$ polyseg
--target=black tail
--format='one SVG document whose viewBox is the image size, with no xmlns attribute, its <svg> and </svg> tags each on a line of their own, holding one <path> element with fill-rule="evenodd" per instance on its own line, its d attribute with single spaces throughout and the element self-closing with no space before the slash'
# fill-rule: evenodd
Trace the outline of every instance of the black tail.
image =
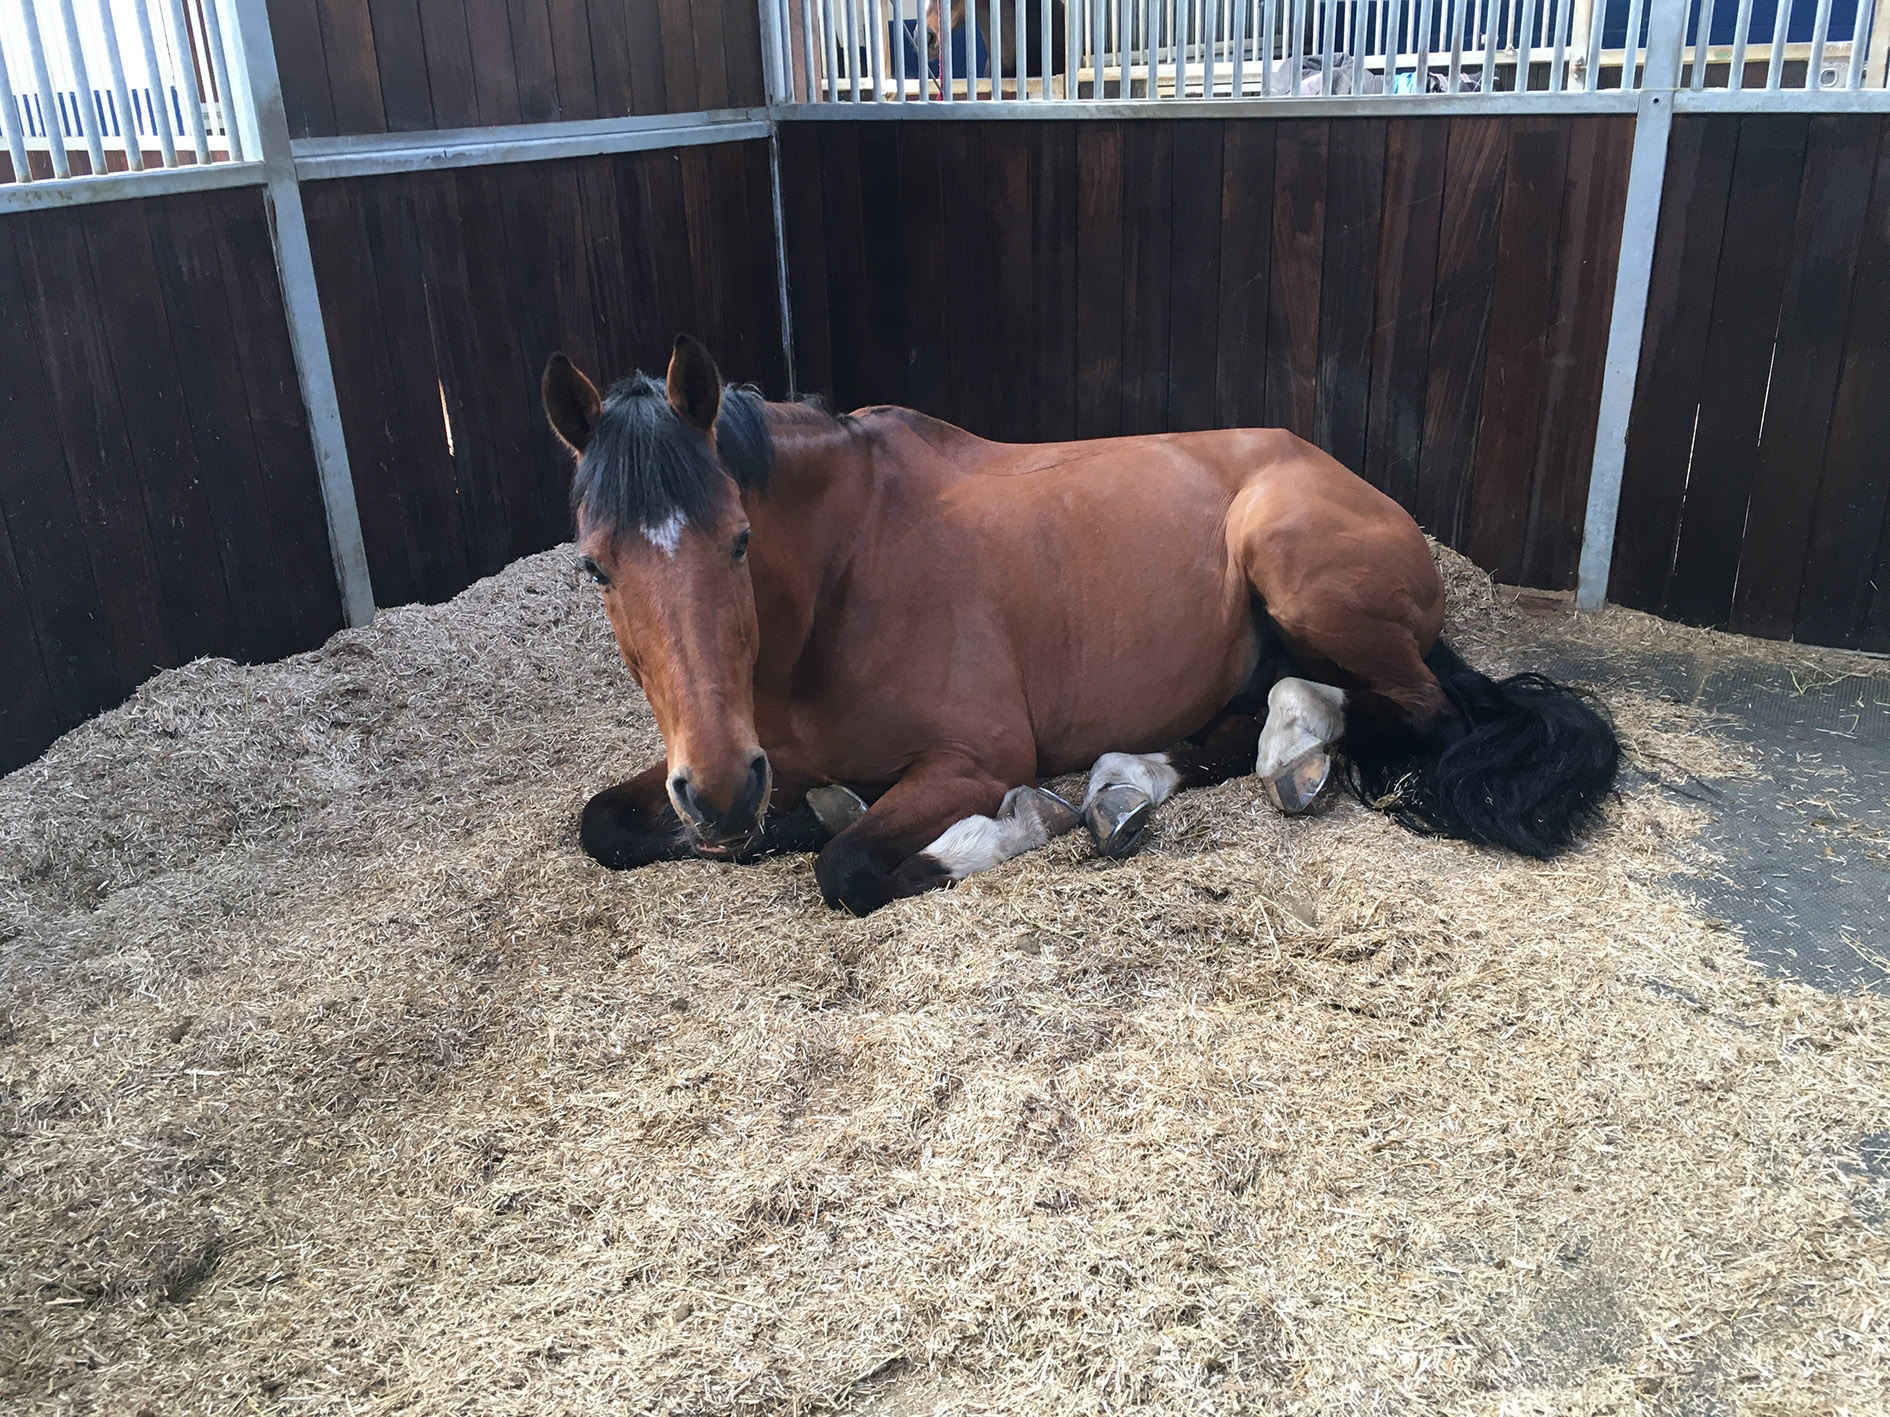
<svg viewBox="0 0 1890 1417">
<path fill-rule="evenodd" d="M 1384 810 L 1411 830 L 1455 837 L 1541 859 L 1559 854 L 1596 822 L 1616 782 L 1621 747 L 1605 714 L 1581 694 L 1538 674 L 1522 673 L 1497 682 L 1472 669 L 1440 640 L 1425 659 L 1468 728 L 1457 737 L 1424 742 L 1359 713 L 1348 716 L 1346 743 L 1349 786 L 1364 803 Z"/>
</svg>

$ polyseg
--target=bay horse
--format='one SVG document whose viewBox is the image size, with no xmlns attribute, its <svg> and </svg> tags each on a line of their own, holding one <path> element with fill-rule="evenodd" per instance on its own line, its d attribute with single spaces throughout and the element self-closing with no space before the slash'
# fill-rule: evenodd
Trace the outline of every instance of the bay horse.
<svg viewBox="0 0 1890 1417">
<path fill-rule="evenodd" d="M 842 416 L 724 384 L 708 351 L 679 336 L 663 383 L 639 373 L 603 394 L 562 355 L 552 356 L 541 381 L 548 421 L 576 456 L 572 493 L 581 563 L 595 580 L 624 661 L 648 698 L 666 757 L 587 801 L 579 826 L 584 849 L 613 869 L 693 855 L 745 860 L 769 851 L 819 849 L 815 875 L 826 904 L 859 913 L 956 881 L 1085 824 L 1107 856 L 1134 850 L 1156 806 L 1174 792 L 1254 771 L 1278 809 L 1301 812 L 1325 789 L 1341 739 L 1348 787 L 1408 827 L 1544 859 L 1566 848 L 1597 819 L 1616 777 L 1620 749 L 1608 720 L 1576 692 L 1531 673 L 1493 683 L 1443 644 L 1444 589 L 1423 534 L 1403 508 L 1316 448 L 1283 430 L 1215 431 L 1036 445 L 1001 445 L 911 410 L 881 406 Z M 1081 807 L 1035 786 L 1039 779 L 1090 769 Z"/>
</svg>

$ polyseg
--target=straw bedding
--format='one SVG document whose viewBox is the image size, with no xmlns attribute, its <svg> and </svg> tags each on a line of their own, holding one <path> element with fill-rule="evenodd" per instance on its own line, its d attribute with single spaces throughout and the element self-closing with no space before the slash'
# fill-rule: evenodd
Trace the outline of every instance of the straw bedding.
<svg viewBox="0 0 1890 1417">
<path fill-rule="evenodd" d="M 574 814 L 586 793 L 650 759 L 658 740 L 567 547 L 519 563 L 444 606 L 396 610 L 304 657 L 259 669 L 205 661 L 167 674 L 0 785 L 0 1405 L 17 1412 L 558 1413 L 1870 1412 L 1890 1408 L 1885 1187 L 1862 1162 L 1889 1126 L 1890 1000 L 1828 996 L 1756 973 L 1734 933 L 1689 905 L 1687 873 L 1710 869 L 1690 802 L 1660 784 L 1745 771 L 1741 751 L 1681 706 L 1615 699 L 1637 766 L 1601 837 L 1567 860 L 1542 866 L 1414 837 L 1345 801 L 1293 822 L 1274 816 L 1248 778 L 1169 803 L 1145 855 L 1106 865 L 1071 837 L 959 887 L 854 921 L 821 909 L 807 858 L 741 868 L 688 861 L 612 876 L 576 850 Z M 1484 667 L 1525 667 L 1545 628 L 1446 553 L 1458 642 Z M 1614 611 L 1583 635 L 1648 633 Z"/>
</svg>

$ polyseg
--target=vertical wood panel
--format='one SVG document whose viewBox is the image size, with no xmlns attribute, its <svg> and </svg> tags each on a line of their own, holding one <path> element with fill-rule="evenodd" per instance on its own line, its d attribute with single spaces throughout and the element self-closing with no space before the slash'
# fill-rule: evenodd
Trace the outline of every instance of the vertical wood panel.
<svg viewBox="0 0 1890 1417">
<path fill-rule="evenodd" d="M 322 39 L 318 0 L 266 0 L 289 128 L 293 137 L 332 136 L 336 131 L 335 114 L 331 98 Z"/>
<path fill-rule="evenodd" d="M 1271 287 L 1273 165 L 1277 138 L 1275 125 L 1269 120 L 1228 120 L 1224 130 L 1219 245 L 1219 317 L 1217 335 L 1217 420 L 1224 427 L 1252 426 L 1264 422 L 1268 303 Z"/>
<path fill-rule="evenodd" d="M 1422 526 L 1454 547 L 1463 542 L 1482 407 L 1483 372 L 1495 284 L 1497 238 L 1509 145 L 1507 121 L 1498 117 L 1450 120 L 1426 367 L 1422 436 L 1413 511 Z"/>
<path fill-rule="evenodd" d="M 1174 163 L 1175 124 L 1163 121 L 1140 121 L 1126 125 L 1123 153 L 1125 179 L 1133 173 L 1133 196 L 1124 208 L 1133 218 L 1124 222 L 1122 280 L 1121 430 L 1125 433 L 1152 433 L 1168 429 L 1170 283 L 1173 277 Z"/>
<path fill-rule="evenodd" d="M 1815 643 L 1865 645 L 1865 628 L 1875 584 L 1890 607 L 1890 566 L 1880 565 L 1872 551 L 1879 546 L 1890 556 L 1890 519 L 1890 473 L 1884 449 L 1890 448 L 1890 292 L 1890 120 L 1879 119 L 1877 159 L 1857 263 L 1849 323 L 1798 606 L 1795 635 Z"/>
<path fill-rule="evenodd" d="M 551 53 L 561 117 L 567 120 L 588 120 L 600 116 L 597 81 L 593 69 L 591 20 L 586 0 L 547 0 L 547 16 Z"/>
<path fill-rule="evenodd" d="M 1688 623 L 1724 625 L 1729 618 L 1750 498 L 1759 468 L 1758 442 L 1789 251 L 1804 168 L 1808 120 L 1797 116 L 1743 116 L 1733 166 L 1730 211 L 1714 281 L 1714 302 L 1701 383 L 1702 397 L 1671 583 L 1663 610 Z"/>
<path fill-rule="evenodd" d="M 1084 124 L 1077 135 L 1077 270 L 1076 319 L 1078 359 L 1077 420 L 1079 437 L 1107 437 L 1122 431 L 1119 390 L 1122 366 L 1122 304 L 1124 199 L 1123 130 L 1121 123 Z"/>
<path fill-rule="evenodd" d="M 560 100 L 558 81 L 558 57 L 552 34 L 550 11 L 553 0 L 508 0 L 507 9 L 515 71 L 515 84 L 520 122 L 552 121 L 579 115 L 567 115 Z"/>
<path fill-rule="evenodd" d="M 904 352 L 906 394 L 913 407 L 924 410 L 943 408 L 948 389 L 946 325 L 951 301 L 937 276 L 947 263 L 946 213 L 940 125 L 907 123 L 895 125 L 895 159 L 898 165 L 901 225 L 899 288 L 881 297 L 899 301 L 907 346 Z M 818 233 L 823 217 L 818 195 L 797 195 L 786 223 L 790 249 L 803 240 L 802 223 Z M 811 307 L 821 327 L 803 339 L 799 324 L 801 306 L 797 296 L 794 304 L 797 349 L 817 350 L 827 369 L 823 344 L 816 349 L 815 340 L 825 338 L 824 306 Z M 805 168 L 789 160 L 787 137 L 783 135 L 783 195 Z M 830 385 L 809 383 L 805 361 L 800 370 L 803 384 L 820 389 Z M 820 269 L 820 290 L 825 293 L 825 265 Z M 791 135 L 799 125 L 790 125 L 785 134 Z"/>
<path fill-rule="evenodd" d="M 1382 224 L 1375 253 L 1378 300 L 1371 356 L 1369 418 L 1359 472 L 1409 509 L 1415 505 L 1426 410 L 1427 370 L 1450 128 L 1447 119 L 1414 119 L 1395 122 L 1387 133 Z"/>
<path fill-rule="evenodd" d="M 1076 135 L 1072 125 L 1060 123 L 1038 124 L 1032 179 L 1033 259 L 1034 263 L 1032 324 L 1037 336 L 1036 365 L 1041 382 L 1035 391 L 1035 413 L 1044 439 L 1059 440 L 1075 438 L 1077 417 L 1076 248 Z"/>
<path fill-rule="evenodd" d="M 471 45 L 463 0 L 417 0 L 426 62 L 425 73 L 435 125 L 443 129 L 478 125 L 478 106 Z M 404 82 L 418 82 L 418 74 L 408 76 Z"/>
<path fill-rule="evenodd" d="M 1691 115 L 1674 120 L 1635 399 L 1629 426 L 1609 595 L 1622 604 L 1656 612 L 1665 605 L 1701 397 L 1701 381 L 1713 305 L 1713 282 L 1727 220 L 1738 122 Z"/>
<path fill-rule="evenodd" d="M 1170 249 L 1170 313 L 1165 428 L 1178 431 L 1216 427 L 1217 377 L 1220 307 L 1221 178 L 1224 165 L 1223 124 L 1214 120 L 1191 120 L 1174 125 L 1173 180 Z"/>
<path fill-rule="evenodd" d="M 1548 323 L 1548 356 L 1531 475 L 1530 510 L 1519 573 L 1522 583 L 1557 589 L 1572 588 L 1580 551 L 1599 405 L 1626 190 L 1616 179 L 1628 166 L 1633 133 L 1628 123 L 1610 120 L 1572 126 L 1560 250 Z"/>
<path fill-rule="evenodd" d="M 377 64 L 375 34 L 367 0 L 321 0 L 319 7 L 323 53 L 325 57 L 336 130 L 341 133 L 368 133 L 386 131 L 387 121 L 382 94 L 382 74 Z"/>
<path fill-rule="evenodd" d="M 1867 115 L 1825 115 L 1812 120 L 1767 390 L 1758 459 L 1732 609 L 1731 628 L 1740 632 L 1781 638 L 1792 632 L 1832 415 L 1881 120 Z"/>
<path fill-rule="evenodd" d="M 1521 122 L 1513 129 L 1498 234 L 1498 268 L 1483 392 L 1483 426 L 1478 442 L 1466 551 L 1501 580 L 1521 580 L 1532 490 L 1529 475 L 1539 431 L 1565 195 L 1569 127 L 1552 119 Z"/>
<path fill-rule="evenodd" d="M 824 228 L 826 209 L 817 179 L 820 165 L 819 123 L 783 124 L 780 135 L 784 232 L 797 379 L 801 391 L 834 397 L 831 345 L 831 308 L 827 284 Z M 912 206 L 906 229 L 910 236 L 922 239 L 934 236 L 941 228 L 944 213 L 938 197 L 936 149 L 937 130 L 928 125 L 902 125 L 897 142 L 904 190 Z M 934 324 L 926 318 L 925 299 L 931 294 L 925 282 L 914 277 L 907 286 L 908 328 L 934 334 L 924 342 L 933 355 L 926 368 L 937 370 L 935 383 L 923 389 L 928 404 L 936 408 L 944 374 Z M 927 262 L 908 246 L 908 266 L 926 270 L 936 269 L 943 252 Z"/>
<path fill-rule="evenodd" d="M 426 46 L 418 0 L 368 0 L 385 125 L 391 132 L 420 131 L 434 127 L 433 103 L 427 79 Z"/>
<path fill-rule="evenodd" d="M 1329 124 L 1323 121 L 1292 120 L 1278 124 L 1274 169 L 1273 222 L 1266 352 L 1265 422 L 1310 439 L 1314 434 L 1317 408 L 1318 345 Z"/>
<path fill-rule="evenodd" d="M 1384 120 L 1366 119 L 1333 125 L 1328 177 L 1319 348 L 1319 376 L 1314 441 L 1348 468 L 1363 469 L 1372 388 L 1374 325 L 1379 296 L 1378 283 L 1364 278 L 1376 266 L 1385 199 L 1387 129 Z"/>
</svg>

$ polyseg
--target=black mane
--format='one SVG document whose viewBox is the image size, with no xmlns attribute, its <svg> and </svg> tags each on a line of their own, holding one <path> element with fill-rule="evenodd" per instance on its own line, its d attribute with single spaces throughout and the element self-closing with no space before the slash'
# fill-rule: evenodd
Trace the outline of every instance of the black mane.
<svg viewBox="0 0 1890 1417">
<path fill-rule="evenodd" d="M 574 512 L 603 529 L 656 528 L 678 516 L 690 522 L 702 520 L 712 508 L 720 472 L 708 441 L 697 435 L 669 405 L 664 384 L 640 372 L 613 385 L 606 394 L 593 436 L 576 466 L 571 495 Z M 763 415 L 764 397 L 753 387 L 724 386 L 713 448 L 742 491 L 766 491 L 774 453 Z"/>
</svg>

